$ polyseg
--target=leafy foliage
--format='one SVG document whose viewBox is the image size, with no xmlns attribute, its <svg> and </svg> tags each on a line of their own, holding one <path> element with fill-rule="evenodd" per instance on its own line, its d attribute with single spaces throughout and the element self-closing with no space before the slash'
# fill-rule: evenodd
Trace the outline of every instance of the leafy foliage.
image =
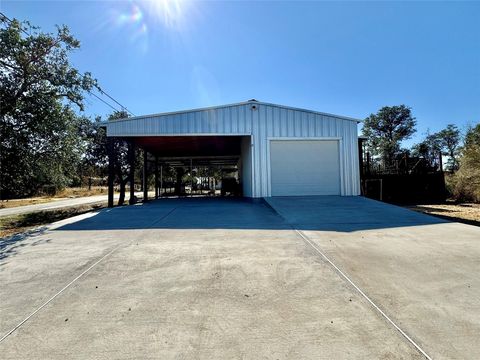
<svg viewBox="0 0 480 360">
<path fill-rule="evenodd" d="M 440 155 L 442 146 L 439 137 L 435 134 L 431 134 L 429 132 L 423 141 L 413 146 L 411 151 L 411 155 L 417 157 L 425 159 L 430 166 L 435 166 L 439 160 Z"/>
<path fill-rule="evenodd" d="M 372 154 L 379 157 L 385 166 L 389 166 L 393 164 L 395 157 L 400 151 L 401 142 L 411 137 L 415 132 L 416 121 L 411 113 L 411 109 L 403 104 L 398 106 L 386 106 L 381 108 L 376 114 L 372 114 L 365 119 L 363 126 L 363 135 L 368 138 L 367 145 Z"/>
<path fill-rule="evenodd" d="M 81 130 L 82 134 L 81 135 L 84 140 L 85 148 L 80 167 L 80 173 L 83 178 L 88 178 L 90 186 L 92 183 L 92 178 L 106 178 L 107 174 L 108 160 L 106 150 L 106 135 L 104 126 L 102 126 L 102 121 L 101 117 L 96 117 L 94 121 L 87 119 L 82 124 Z"/>
<path fill-rule="evenodd" d="M 72 176 L 81 159 L 85 145 L 80 136 L 85 119 L 76 115 L 72 108 L 73 104 L 82 110 L 84 93 L 96 86 L 96 82 L 89 73 L 82 74 L 70 65 L 68 57 L 71 52 L 79 47 L 79 42 L 69 32 L 67 26 L 57 27 L 57 34 L 43 33 L 28 23 L 21 23 L 15 20 L 9 24 L 4 21 L 0 29 L 0 132 L 1 178 L 0 189 L 2 198 L 17 197 L 31 195 L 46 186 L 53 191 L 66 186 L 74 180 Z M 31 34 L 24 37 L 24 33 Z"/>
<path fill-rule="evenodd" d="M 460 131 L 454 124 L 449 124 L 446 128 L 437 133 L 436 135 L 440 144 L 441 148 L 442 155 L 448 156 L 448 160 L 447 167 L 450 171 L 454 171 L 458 169 L 458 162 L 457 158 L 459 154 L 459 148 L 461 140 L 461 136 Z"/>
<path fill-rule="evenodd" d="M 423 141 L 413 146 L 411 151 L 413 156 L 417 156 L 426 160 L 431 165 L 435 165 L 441 155 L 448 156 L 448 161 L 446 165 L 446 169 L 452 171 L 452 172 L 458 169 L 458 160 L 461 138 L 460 130 L 454 124 L 449 124 L 445 129 L 433 134 L 428 133 Z"/>
<path fill-rule="evenodd" d="M 453 195 L 459 200 L 463 200 L 480 202 L 480 123 L 474 127 L 470 128 L 467 132 L 459 163 L 459 170 L 454 174 L 452 187 Z"/>
</svg>

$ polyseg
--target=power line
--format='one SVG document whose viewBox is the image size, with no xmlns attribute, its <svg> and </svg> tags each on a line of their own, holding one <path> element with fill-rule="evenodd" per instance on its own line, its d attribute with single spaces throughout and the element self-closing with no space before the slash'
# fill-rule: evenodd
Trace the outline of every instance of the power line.
<svg viewBox="0 0 480 360">
<path fill-rule="evenodd" d="M 12 20 L 6 16 L 3 12 L 0 12 L 0 16 L 4 19 L 10 21 L 8 22 L 12 22 Z"/>
<path fill-rule="evenodd" d="M 89 93 L 99 100 L 114 110 L 118 112 L 119 110 L 101 98 L 92 92 Z"/>
<path fill-rule="evenodd" d="M 99 92 L 101 94 L 107 97 L 121 107 L 121 109 L 125 111 L 133 116 L 135 116 L 129 109 L 114 98 L 105 91 L 98 86 L 96 86 L 96 88 Z M 119 110 L 92 92 L 88 92 L 92 95 L 99 100 L 104 103 L 108 106 L 116 111 L 120 111 Z M 7 21 L 11 24 L 14 21 L 11 19 L 2 12 L 0 12 L 0 16 L 2 20 Z M 20 30 L 24 33 L 29 36 L 31 35 L 22 27 L 20 27 Z"/>
<path fill-rule="evenodd" d="M 117 104 L 124 110 L 129 113 L 133 116 L 135 116 L 128 108 L 124 106 L 107 93 L 102 89 L 98 87 L 97 86 L 98 91 L 109 98 Z"/>
<path fill-rule="evenodd" d="M 13 20 L 8 17 L 2 12 L 0 12 L 0 16 L 5 22 L 5 20 L 9 22 L 10 24 L 13 23 Z M 20 27 L 20 30 L 24 33 L 29 36 L 30 34 L 22 27 Z"/>
</svg>

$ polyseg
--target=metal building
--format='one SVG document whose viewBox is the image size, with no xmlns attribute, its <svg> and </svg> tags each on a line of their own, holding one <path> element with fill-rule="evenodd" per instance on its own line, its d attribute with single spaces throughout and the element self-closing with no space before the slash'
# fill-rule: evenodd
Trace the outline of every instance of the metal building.
<svg viewBox="0 0 480 360">
<path fill-rule="evenodd" d="M 357 119 L 314 111 L 250 100 L 246 102 L 205 108 L 134 117 L 110 121 L 106 124 L 107 136 L 125 138 L 154 156 L 163 159 L 190 158 L 206 162 L 223 161 L 237 164 L 244 196 L 254 198 L 274 196 L 305 195 L 341 195 L 346 196 L 359 195 L 360 191 Z"/>
</svg>

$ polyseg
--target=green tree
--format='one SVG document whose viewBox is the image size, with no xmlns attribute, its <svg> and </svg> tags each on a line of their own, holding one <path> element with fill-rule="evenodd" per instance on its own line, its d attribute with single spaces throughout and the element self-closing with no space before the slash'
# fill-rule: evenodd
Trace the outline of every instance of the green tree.
<svg viewBox="0 0 480 360">
<path fill-rule="evenodd" d="M 106 176 L 108 167 L 107 138 L 104 124 L 99 117 L 94 120 L 96 121 L 86 124 L 86 134 L 87 144 L 83 160 L 83 168 L 89 171 Z M 130 166 L 130 152 L 132 148 L 129 142 L 123 139 L 117 138 L 112 138 L 113 154 L 113 162 L 115 181 L 119 186 L 120 192 L 118 205 L 123 205 L 125 201 L 126 190 L 126 186 L 129 180 Z M 129 117 L 127 111 L 115 111 L 108 116 L 108 121 Z M 141 163 L 140 152 L 137 150 L 133 156 L 135 156 L 137 165 Z"/>
<path fill-rule="evenodd" d="M 442 155 L 448 156 L 447 168 L 451 171 L 454 171 L 458 169 L 458 162 L 459 148 L 461 140 L 461 136 L 460 131 L 454 124 L 449 124 L 446 128 L 442 130 L 435 134 L 439 142 L 441 147 Z"/>
<path fill-rule="evenodd" d="M 463 149 L 462 147 L 459 163 L 459 170 L 454 174 L 453 190 L 453 194 L 457 199 L 462 200 L 473 201 L 480 202 L 480 123 L 469 129 L 466 134 Z"/>
<path fill-rule="evenodd" d="M 134 154 L 129 153 L 133 149 L 127 141 L 117 138 L 113 138 L 114 165 L 114 169 L 117 181 L 119 185 L 120 192 L 119 196 L 118 205 L 123 205 L 125 201 L 126 185 L 129 179 L 129 174 L 131 170 L 130 161 L 130 156 L 136 156 L 136 164 L 140 164 L 140 152 L 136 150 Z M 125 111 L 117 111 L 108 116 L 109 121 L 128 117 L 128 113 Z"/>
<path fill-rule="evenodd" d="M 435 134 L 431 134 L 427 132 L 427 134 L 424 140 L 417 144 L 413 145 L 411 152 L 412 155 L 425 159 L 425 160 L 429 166 L 434 167 L 438 164 L 439 158 L 441 154 L 442 147 L 441 140 L 435 132 Z"/>
<path fill-rule="evenodd" d="M 480 123 L 475 126 L 469 128 L 466 133 L 465 137 L 464 146 L 464 150 L 470 148 L 480 147 Z"/>
<path fill-rule="evenodd" d="M 89 73 L 82 74 L 69 63 L 69 54 L 81 45 L 70 33 L 66 26 L 58 27 L 55 34 L 41 32 L 27 22 L 21 23 L 15 20 L 10 22 L 3 18 L 0 27 L 0 164 L 0 189 L 2 198 L 31 195 L 46 185 L 54 190 L 68 185 L 72 180 L 83 152 L 83 141 L 79 136 L 82 120 L 73 112 L 72 104 L 83 110 L 84 91 L 89 91 L 96 86 L 96 82 Z"/>
<path fill-rule="evenodd" d="M 381 108 L 376 114 L 372 114 L 364 120 L 363 127 L 363 135 L 367 137 L 367 145 L 372 154 L 380 158 L 385 166 L 393 165 L 396 153 L 399 153 L 401 142 L 411 137 L 416 131 L 416 121 L 411 112 L 410 108 L 404 105 L 397 106 L 386 106 Z"/>
<path fill-rule="evenodd" d="M 90 188 L 91 185 L 93 176 L 94 177 L 106 178 L 107 174 L 108 160 L 106 150 L 106 138 L 105 129 L 101 117 L 97 116 L 92 122 L 90 119 L 84 119 L 82 126 L 82 136 L 85 140 L 85 149 L 80 168 L 80 173 L 89 179 L 88 182 Z"/>
</svg>

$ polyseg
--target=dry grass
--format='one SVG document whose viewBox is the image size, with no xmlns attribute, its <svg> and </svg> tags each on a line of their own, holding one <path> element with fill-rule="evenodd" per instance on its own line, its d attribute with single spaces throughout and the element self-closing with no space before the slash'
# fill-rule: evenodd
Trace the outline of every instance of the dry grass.
<svg viewBox="0 0 480 360">
<path fill-rule="evenodd" d="M 468 203 L 463 203 L 459 204 L 451 203 L 452 204 L 446 203 L 448 204 L 433 204 L 408 206 L 409 209 L 432 215 L 453 221 L 461 222 L 478 226 L 480 226 L 480 204 Z"/>
<path fill-rule="evenodd" d="M 44 211 L 28 213 L 25 214 L 0 217 L 0 238 L 24 232 L 31 229 L 31 228 L 61 220 L 88 212 L 106 207 L 106 203 L 102 204 L 93 204 L 77 206 L 59 209 Z"/>
<path fill-rule="evenodd" d="M 0 203 L 0 208 L 11 208 L 20 206 L 31 205 L 39 204 L 51 201 L 54 199 L 51 197 L 34 197 L 36 198 L 19 199 L 5 200 L 1 200 Z"/>
<path fill-rule="evenodd" d="M 91 196 L 107 194 L 109 188 L 105 187 L 93 187 L 89 190 L 88 188 L 67 188 L 55 195 L 55 198 L 75 198 L 80 197 Z"/>
<path fill-rule="evenodd" d="M 67 188 L 61 191 L 53 196 L 42 196 L 30 198 L 20 199 L 4 200 L 0 201 L 0 208 L 10 208 L 28 205 L 32 205 L 39 204 L 61 199 L 68 198 L 73 198 L 91 196 L 107 194 L 107 187 L 93 187 L 89 190 L 88 188 Z"/>
</svg>

